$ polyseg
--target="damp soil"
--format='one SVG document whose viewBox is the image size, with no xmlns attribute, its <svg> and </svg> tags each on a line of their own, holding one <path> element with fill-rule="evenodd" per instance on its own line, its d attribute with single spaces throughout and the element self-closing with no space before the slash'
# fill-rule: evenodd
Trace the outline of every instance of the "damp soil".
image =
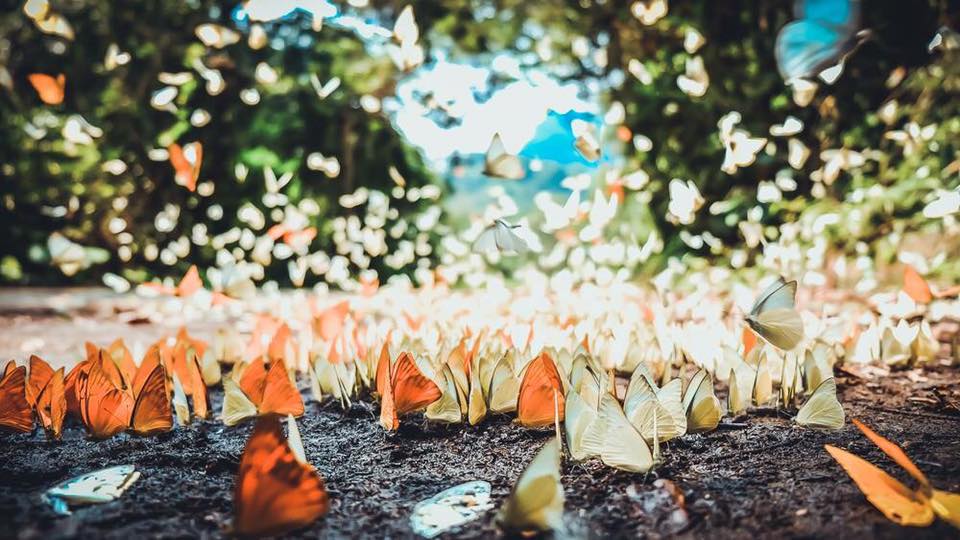
<svg viewBox="0 0 960 540">
<path fill-rule="evenodd" d="M 822 447 L 828 443 L 852 450 L 906 481 L 906 477 L 850 424 L 837 433 L 798 429 L 783 412 L 770 409 L 725 421 L 718 431 L 685 437 L 664 446 L 664 464 L 648 475 L 619 472 L 594 461 L 563 464 L 567 524 L 572 536 L 594 538 L 623 537 L 754 538 L 812 537 L 861 538 L 957 538 L 957 531 L 939 521 L 925 529 L 902 528 L 888 521 L 870 505 Z M 251 424 L 228 428 L 212 419 L 150 438 L 121 435 L 105 441 L 91 441 L 77 424 L 70 424 L 60 442 L 48 442 L 42 434 L 0 434 L 0 538 L 192 538 L 225 536 L 231 513 L 235 474 Z M 377 423 L 375 407 L 361 400 L 345 413 L 335 402 L 309 402 L 300 423 L 307 457 L 324 477 L 332 501 L 328 515 L 290 537 L 413 538 L 408 519 L 414 504 L 458 483 L 479 479 L 491 482 L 493 500 L 499 504 L 531 457 L 553 432 L 522 429 L 505 417 L 491 418 L 476 427 L 433 425 L 417 415 L 404 418 L 398 433 L 386 435 Z M 849 417 L 859 418 L 904 446 L 937 487 L 960 492 L 960 370 L 944 366 L 869 379 L 837 372 L 841 398 Z M 58 517 L 39 498 L 48 487 L 79 474 L 104 467 L 132 463 L 143 475 L 121 498 L 113 502 L 76 509 L 70 517 Z M 494 510 L 446 536 L 462 538 L 486 538 L 499 535 L 494 522 Z M 221 397 L 215 389 L 210 396 L 216 411 Z"/>
</svg>

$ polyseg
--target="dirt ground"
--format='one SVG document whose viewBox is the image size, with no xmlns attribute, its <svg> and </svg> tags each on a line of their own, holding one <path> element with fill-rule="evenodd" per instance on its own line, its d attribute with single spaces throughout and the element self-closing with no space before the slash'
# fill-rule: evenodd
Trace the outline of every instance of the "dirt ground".
<svg viewBox="0 0 960 540">
<path fill-rule="evenodd" d="M 664 465 L 645 476 L 612 470 L 595 461 L 563 464 L 567 524 L 572 537 L 793 538 L 958 538 L 958 531 L 940 521 L 925 529 L 904 528 L 890 523 L 866 499 L 822 447 L 826 442 L 852 451 L 906 481 L 906 477 L 849 423 L 841 432 L 821 432 L 798 428 L 784 413 L 769 409 L 724 421 L 719 430 L 674 441 L 664 448 Z M 60 442 L 48 442 L 42 432 L 0 435 L 0 538 L 38 538 L 223 537 L 231 515 L 234 478 L 251 422 L 230 429 L 213 419 L 148 439 L 123 434 L 106 441 L 90 441 L 77 423 L 70 424 Z M 489 480 L 497 507 L 538 447 L 553 434 L 522 429 L 505 417 L 489 419 L 478 427 L 429 424 L 419 414 L 404 419 L 398 434 L 386 435 L 376 421 L 377 408 L 362 400 L 346 413 L 335 402 L 308 402 L 306 414 L 299 420 L 307 457 L 324 476 L 332 500 L 329 514 L 293 537 L 413 538 L 408 518 L 415 503 L 447 488 L 469 480 Z M 849 418 L 858 418 L 903 446 L 937 488 L 960 492 L 960 369 L 936 365 L 927 369 L 878 374 L 866 369 L 855 374 L 837 371 L 841 401 Z M 25 313 L 10 307 L 0 311 L 0 354 L 25 360 L 30 338 L 44 339 L 46 346 L 80 355 L 83 338 L 105 342 L 127 331 L 148 340 L 171 331 L 149 325 L 99 324 L 92 314 L 87 326 L 48 312 Z M 76 509 L 71 517 L 58 517 L 39 498 L 46 488 L 76 475 L 108 466 L 133 463 L 143 475 L 118 501 Z M 493 521 L 495 509 L 447 537 L 484 538 L 499 535 Z M 669 480 L 683 493 L 682 503 L 658 479 Z M 211 390 L 212 409 L 218 412 L 222 393 Z"/>
</svg>

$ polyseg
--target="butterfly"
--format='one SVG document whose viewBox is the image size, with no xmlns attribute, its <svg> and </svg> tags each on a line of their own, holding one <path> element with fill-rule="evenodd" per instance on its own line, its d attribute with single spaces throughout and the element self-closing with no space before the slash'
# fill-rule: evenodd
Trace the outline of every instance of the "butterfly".
<svg viewBox="0 0 960 540">
<path fill-rule="evenodd" d="M 772 284 L 757 298 L 745 320 L 750 327 L 768 342 L 777 347 L 784 350 L 793 349 L 804 337 L 802 319 L 795 309 L 795 297 L 797 289 L 797 281 L 785 282 L 781 276 Z"/>
<path fill-rule="evenodd" d="M 823 381 L 813 392 L 808 400 L 799 410 L 795 419 L 798 424 L 809 427 L 824 429 L 842 429 L 844 424 L 845 416 L 843 409 L 837 397 L 837 391 L 835 379 L 831 376 Z"/>
<path fill-rule="evenodd" d="M 121 371 L 102 348 L 90 367 L 77 383 L 81 417 L 91 434 L 96 438 L 108 438 L 127 429 L 138 435 L 150 435 L 172 429 L 172 413 L 170 400 L 167 393 L 164 368 L 160 363 L 145 361 L 130 384 L 125 381 Z"/>
<path fill-rule="evenodd" d="M 877 446 L 920 484 L 920 489 L 912 490 L 879 468 L 867 461 L 842 449 L 829 445 L 824 446 L 828 453 L 835 459 L 854 481 L 870 502 L 890 520 L 900 525 L 909 526 L 926 526 L 932 524 L 935 514 L 954 526 L 960 528 L 960 495 L 935 489 L 926 477 L 898 445 L 884 438 L 854 418 L 853 423 Z"/>
<path fill-rule="evenodd" d="M 903 290 L 911 299 L 920 304 L 928 304 L 935 299 L 947 298 L 957 296 L 960 292 L 960 286 L 956 286 L 940 291 L 934 292 L 929 284 L 915 268 L 910 265 L 906 265 L 904 271 Z"/>
<path fill-rule="evenodd" d="M 199 142 L 194 142 L 183 145 L 183 147 L 176 143 L 171 144 L 168 148 L 170 162 L 174 169 L 176 182 L 185 187 L 192 192 L 196 191 L 197 182 L 200 172 L 203 156 L 203 145 Z"/>
<path fill-rule="evenodd" d="M 585 433 L 584 446 L 598 455 L 603 463 L 612 467 L 630 472 L 646 473 L 654 467 L 655 455 L 647 444 L 644 435 L 628 419 L 614 396 L 604 390 L 601 394 L 597 419 L 598 425 Z M 656 443 L 660 439 L 657 427 L 657 419 L 654 415 L 650 438 Z"/>
<path fill-rule="evenodd" d="M 232 426 L 247 418 L 262 415 L 272 414 L 301 416 L 304 412 L 304 404 L 299 392 L 291 380 L 283 361 L 279 360 L 272 361 L 269 366 L 259 358 L 247 365 L 234 368 L 234 373 L 223 379 L 224 397 L 221 417 L 225 425 Z"/>
<path fill-rule="evenodd" d="M 582 120 L 576 119 L 570 124 L 575 137 L 574 146 L 581 156 L 588 161 L 593 162 L 597 161 L 602 157 L 602 152 L 594 125 Z"/>
<path fill-rule="evenodd" d="M 683 400 L 683 407 L 686 412 L 688 434 L 715 430 L 723 415 L 723 411 L 718 398 L 714 394 L 713 382 L 709 373 L 701 368 L 694 376 L 687 388 Z"/>
<path fill-rule="evenodd" d="M 66 79 L 65 75 L 61 73 L 54 77 L 50 75 L 37 73 L 28 75 L 28 79 L 40 98 L 45 104 L 52 105 L 59 105 L 64 101 Z"/>
<path fill-rule="evenodd" d="M 203 289 L 203 284 L 196 265 L 191 266 L 176 287 L 171 287 L 158 282 L 148 282 L 141 285 L 145 290 L 152 291 L 161 294 L 175 296 L 182 298 L 188 297 Z"/>
<path fill-rule="evenodd" d="M 66 412 L 66 401 L 64 389 L 64 369 L 53 370 L 49 364 L 41 358 L 32 354 L 28 362 L 30 367 L 25 390 L 28 403 L 33 407 L 41 424 L 51 437 L 56 439 L 60 437 L 63 422 Z"/>
<path fill-rule="evenodd" d="M 682 400 L 682 380 L 673 378 L 659 389 L 646 366 L 642 364 L 637 367 L 632 375 L 625 394 L 623 409 L 627 419 L 642 435 L 644 439 L 652 443 L 655 437 L 654 432 L 660 442 L 679 437 L 686 433 L 686 416 Z"/>
<path fill-rule="evenodd" d="M 539 451 L 520 476 L 497 515 L 496 521 L 507 533 L 523 533 L 540 531 L 563 530 L 563 509 L 565 498 L 560 476 L 560 441 L 555 438 L 547 442 Z"/>
<path fill-rule="evenodd" d="M 426 407 L 441 397 L 442 393 L 438 385 L 421 371 L 410 352 L 402 352 L 391 366 L 389 349 L 385 347 L 381 353 L 376 372 L 376 388 L 381 398 L 380 424 L 390 432 L 399 428 L 399 416 Z"/>
<path fill-rule="evenodd" d="M 479 235 L 473 244 L 474 252 L 481 253 L 497 252 L 511 254 L 523 254 L 530 250 L 530 248 L 524 239 L 513 231 L 522 225 L 512 225 L 501 219 L 497 219 Z"/>
<path fill-rule="evenodd" d="M 485 164 L 483 174 L 496 178 L 511 180 L 518 180 L 523 179 L 526 175 L 526 171 L 519 157 L 506 151 L 503 141 L 499 133 L 495 133 L 485 156 Z"/>
<path fill-rule="evenodd" d="M 562 421 L 564 417 L 564 403 L 565 389 L 559 372 L 552 358 L 545 352 L 543 352 L 527 364 L 521 379 L 517 401 L 517 418 L 520 424 L 526 427 L 537 427 L 551 425 L 557 418 Z"/>
<path fill-rule="evenodd" d="M 239 535 L 260 537 L 278 535 L 307 526 L 329 510 L 329 498 L 323 481 L 314 467 L 305 462 L 298 430 L 294 436 L 296 422 L 292 423 L 291 436 L 285 441 L 276 415 L 259 418 L 241 456 L 234 494 L 234 517 L 232 525 L 233 531 Z M 297 444 L 297 451 L 290 447 Z"/>
<path fill-rule="evenodd" d="M 789 83 L 798 79 L 811 79 L 832 67 L 840 66 L 840 70 L 845 59 L 858 44 L 854 37 L 860 27 L 860 0 L 797 0 L 794 4 L 794 14 L 797 19 L 783 27 L 778 34 L 774 50 L 778 68 L 783 79 Z M 827 79 L 835 79 L 840 73 L 828 72 Z"/>
<path fill-rule="evenodd" d="M 29 432 L 33 429 L 33 419 L 32 410 L 26 396 L 26 366 L 17 366 L 12 359 L 6 365 L 0 383 L 0 426 L 14 431 Z"/>
</svg>

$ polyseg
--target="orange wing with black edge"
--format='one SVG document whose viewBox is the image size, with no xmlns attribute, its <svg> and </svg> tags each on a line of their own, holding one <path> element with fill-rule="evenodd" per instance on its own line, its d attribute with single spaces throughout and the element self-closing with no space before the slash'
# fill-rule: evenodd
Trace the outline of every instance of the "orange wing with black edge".
<svg viewBox="0 0 960 540">
<path fill-rule="evenodd" d="M 45 104 L 52 105 L 58 105 L 63 102 L 65 95 L 65 90 L 66 78 L 64 74 L 59 74 L 55 77 L 45 74 L 36 73 L 28 75 L 28 79 L 40 98 Z"/>
<path fill-rule="evenodd" d="M 879 468 L 855 455 L 830 445 L 824 447 L 846 471 L 871 503 L 889 519 L 901 525 L 914 526 L 928 526 L 934 519 L 934 512 L 925 497 L 911 490 Z"/>
<path fill-rule="evenodd" d="M 257 404 L 259 414 L 272 414 L 301 416 L 304 412 L 304 405 L 300 393 L 290 380 L 282 360 L 273 361 L 265 379 L 262 401 Z"/>
<path fill-rule="evenodd" d="M 48 363 L 38 356 L 32 354 L 29 360 L 29 374 L 26 385 L 26 397 L 31 406 L 35 406 L 40 394 L 52 378 L 54 371 Z"/>
<path fill-rule="evenodd" d="M 404 352 L 399 357 L 394 367 L 392 379 L 392 387 L 393 399 L 397 416 L 424 408 L 441 397 L 441 391 L 437 385 L 420 371 L 410 353 Z"/>
<path fill-rule="evenodd" d="M 160 366 L 164 375 L 164 381 L 166 377 L 161 364 L 160 355 L 160 351 L 158 347 L 152 346 L 145 354 L 137 370 L 132 382 L 131 389 L 134 396 L 137 396 L 141 394 L 143 387 L 154 370 L 155 367 Z M 165 393 L 166 391 L 166 380 L 165 382 Z"/>
<path fill-rule="evenodd" d="M 33 429 L 33 416 L 32 409 L 26 398 L 26 366 L 16 366 L 15 362 L 11 360 L 4 369 L 4 375 L 0 381 L 0 426 L 16 431 L 29 432 Z"/>
<path fill-rule="evenodd" d="M 913 266 L 907 265 L 904 270 L 904 278 L 903 291 L 916 302 L 924 304 L 930 303 L 933 299 L 933 293 L 928 283 Z"/>
<path fill-rule="evenodd" d="M 39 395 L 35 407 L 39 421 L 51 438 L 59 439 L 62 433 L 62 426 L 66 413 L 66 402 L 64 386 L 64 368 L 59 368 L 52 376 Z"/>
<path fill-rule="evenodd" d="M 553 361 L 546 352 L 543 352 L 527 366 L 520 386 L 517 405 L 518 419 L 521 424 L 528 427 L 548 426 L 554 423 L 556 414 L 559 413 L 559 420 L 564 420 L 564 406 L 565 402 L 562 382 L 558 371 Z"/>
<path fill-rule="evenodd" d="M 313 467 L 298 460 L 282 436 L 280 425 L 275 416 L 259 418 L 242 454 L 234 494 L 234 514 L 233 529 L 235 533 L 245 536 L 273 536 L 305 527 L 326 513 L 329 508 L 328 496 L 323 481 Z"/>
<path fill-rule="evenodd" d="M 111 360 L 101 353 L 99 360 L 92 364 L 86 377 L 78 381 L 81 418 L 94 438 L 108 438 L 127 429 L 131 417 L 134 401 L 132 395 L 119 387 L 115 381 L 115 377 L 119 377 L 119 372 Z M 111 368 L 116 371 L 116 376 L 111 372 Z"/>
<path fill-rule="evenodd" d="M 172 430 L 173 424 L 171 403 L 165 387 L 165 376 L 162 366 L 156 363 L 151 371 L 146 377 L 138 392 L 133 406 L 130 424 L 130 430 L 139 435 L 149 435 L 160 432 Z"/>
</svg>

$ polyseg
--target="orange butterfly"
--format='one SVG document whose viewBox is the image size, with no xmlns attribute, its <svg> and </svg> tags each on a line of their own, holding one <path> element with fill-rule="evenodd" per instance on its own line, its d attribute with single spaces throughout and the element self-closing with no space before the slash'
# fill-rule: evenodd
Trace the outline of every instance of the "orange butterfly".
<svg viewBox="0 0 960 540">
<path fill-rule="evenodd" d="M 328 496 L 322 479 L 311 465 L 301 462 L 284 439 L 277 418 L 270 416 L 259 419 L 246 445 L 241 458 L 234 494 L 234 510 L 233 531 L 242 536 L 273 536 L 301 528 L 311 523 L 327 512 L 329 508 Z"/>
<path fill-rule="evenodd" d="M 66 79 L 64 74 L 59 74 L 55 77 L 45 74 L 36 73 L 28 75 L 28 79 L 40 98 L 45 104 L 52 105 L 59 105 L 64 101 Z"/>
<path fill-rule="evenodd" d="M 564 391 L 563 384 L 555 364 L 546 351 L 542 353 L 529 363 L 522 378 L 517 402 L 518 418 L 520 424 L 529 427 L 552 425 L 558 413 L 560 421 L 564 420 Z"/>
<path fill-rule="evenodd" d="M 65 379 L 65 394 L 67 406 L 67 413 L 75 415 L 77 417 L 81 417 L 81 410 L 79 400 L 79 381 L 86 378 L 91 365 L 99 353 L 99 349 L 88 341 L 85 345 L 87 352 L 86 359 L 76 364 L 73 368 L 67 375 Z"/>
<path fill-rule="evenodd" d="M 305 412 L 302 398 L 298 390 L 292 382 L 282 361 L 273 361 L 269 367 L 258 358 L 245 367 L 241 367 L 242 373 L 239 377 L 239 382 L 235 382 L 234 376 L 224 378 L 224 396 L 222 418 L 226 425 L 234 425 L 251 416 L 272 414 L 300 416 Z"/>
<path fill-rule="evenodd" d="M 123 385 L 123 381 L 119 369 L 108 356 L 106 352 L 101 350 L 97 359 L 90 366 L 86 373 L 78 376 L 77 385 L 81 418 L 90 433 L 96 438 L 108 438 L 127 429 L 134 403 L 132 395 Z"/>
<path fill-rule="evenodd" d="M 66 401 L 64 387 L 64 368 L 60 368 L 53 373 L 38 395 L 35 405 L 36 412 L 41 424 L 51 438 L 57 439 L 61 437 L 63 423 L 66 413 Z"/>
<path fill-rule="evenodd" d="M 152 368 L 148 374 L 142 377 L 142 382 L 138 388 L 134 385 L 134 402 L 129 423 L 130 430 L 139 435 L 148 435 L 171 430 L 173 426 L 171 403 L 166 388 L 165 374 L 162 366 L 157 362 Z"/>
<path fill-rule="evenodd" d="M 276 240 L 282 238 L 285 243 L 295 248 L 299 246 L 307 246 L 317 236 L 317 229 L 313 226 L 302 229 L 294 229 L 282 223 L 279 223 L 269 228 L 266 233 L 271 239 Z"/>
<path fill-rule="evenodd" d="M 16 431 L 29 432 L 33 429 L 33 417 L 31 407 L 26 398 L 26 366 L 16 366 L 15 362 L 10 360 L 5 367 L 2 379 L 0 379 L 0 426 Z"/>
<path fill-rule="evenodd" d="M 29 375 L 26 384 L 25 392 L 27 401 L 31 406 L 35 406 L 42 390 L 47 386 L 53 376 L 54 371 L 50 365 L 41 358 L 35 355 L 31 355 L 29 362 Z"/>
<path fill-rule="evenodd" d="M 167 381 L 172 388 L 172 380 L 174 373 L 183 386 L 184 392 L 192 401 L 194 414 L 200 418 L 206 418 L 208 414 L 208 395 L 206 385 L 203 380 L 198 357 L 195 349 L 186 342 L 180 341 L 175 346 L 169 358 L 170 363 L 166 366 L 171 381 Z"/>
<path fill-rule="evenodd" d="M 350 301 L 344 300 L 317 313 L 315 313 L 312 324 L 314 332 L 320 336 L 325 342 L 332 342 L 342 331 L 350 311 Z"/>
<path fill-rule="evenodd" d="M 196 265 L 192 265 L 176 287 L 168 287 L 159 282 L 153 282 L 143 283 L 141 286 L 159 293 L 184 298 L 192 295 L 203 288 L 203 284 Z"/>
<path fill-rule="evenodd" d="M 952 297 L 960 294 L 960 286 L 956 286 L 940 291 L 934 292 L 929 284 L 912 265 L 906 265 L 904 272 L 904 278 L 903 291 L 917 303 L 926 304 L 932 302 L 935 298 L 939 299 Z"/>
<path fill-rule="evenodd" d="M 831 445 L 824 445 L 826 449 L 846 471 L 871 503 L 889 519 L 901 525 L 914 526 L 926 526 L 932 523 L 936 514 L 956 527 L 960 528 L 960 495 L 934 489 L 927 478 L 908 457 L 899 446 L 877 434 L 854 418 L 853 423 L 879 448 L 912 476 L 920 485 L 920 489 L 912 490 L 879 468 L 857 456 Z"/>
<path fill-rule="evenodd" d="M 175 172 L 175 181 L 192 192 L 196 190 L 197 181 L 199 176 L 202 163 L 203 152 L 203 148 L 200 142 L 187 143 L 183 148 L 175 142 L 168 147 L 169 158 Z"/>
<path fill-rule="evenodd" d="M 399 416 L 424 408 L 441 397 L 441 392 L 438 386 L 421 372 L 410 353 L 405 352 L 401 353 L 391 369 L 388 348 L 385 344 L 378 363 L 376 377 L 377 389 L 381 396 L 381 406 L 380 423 L 387 430 L 396 430 L 399 426 Z"/>
</svg>

